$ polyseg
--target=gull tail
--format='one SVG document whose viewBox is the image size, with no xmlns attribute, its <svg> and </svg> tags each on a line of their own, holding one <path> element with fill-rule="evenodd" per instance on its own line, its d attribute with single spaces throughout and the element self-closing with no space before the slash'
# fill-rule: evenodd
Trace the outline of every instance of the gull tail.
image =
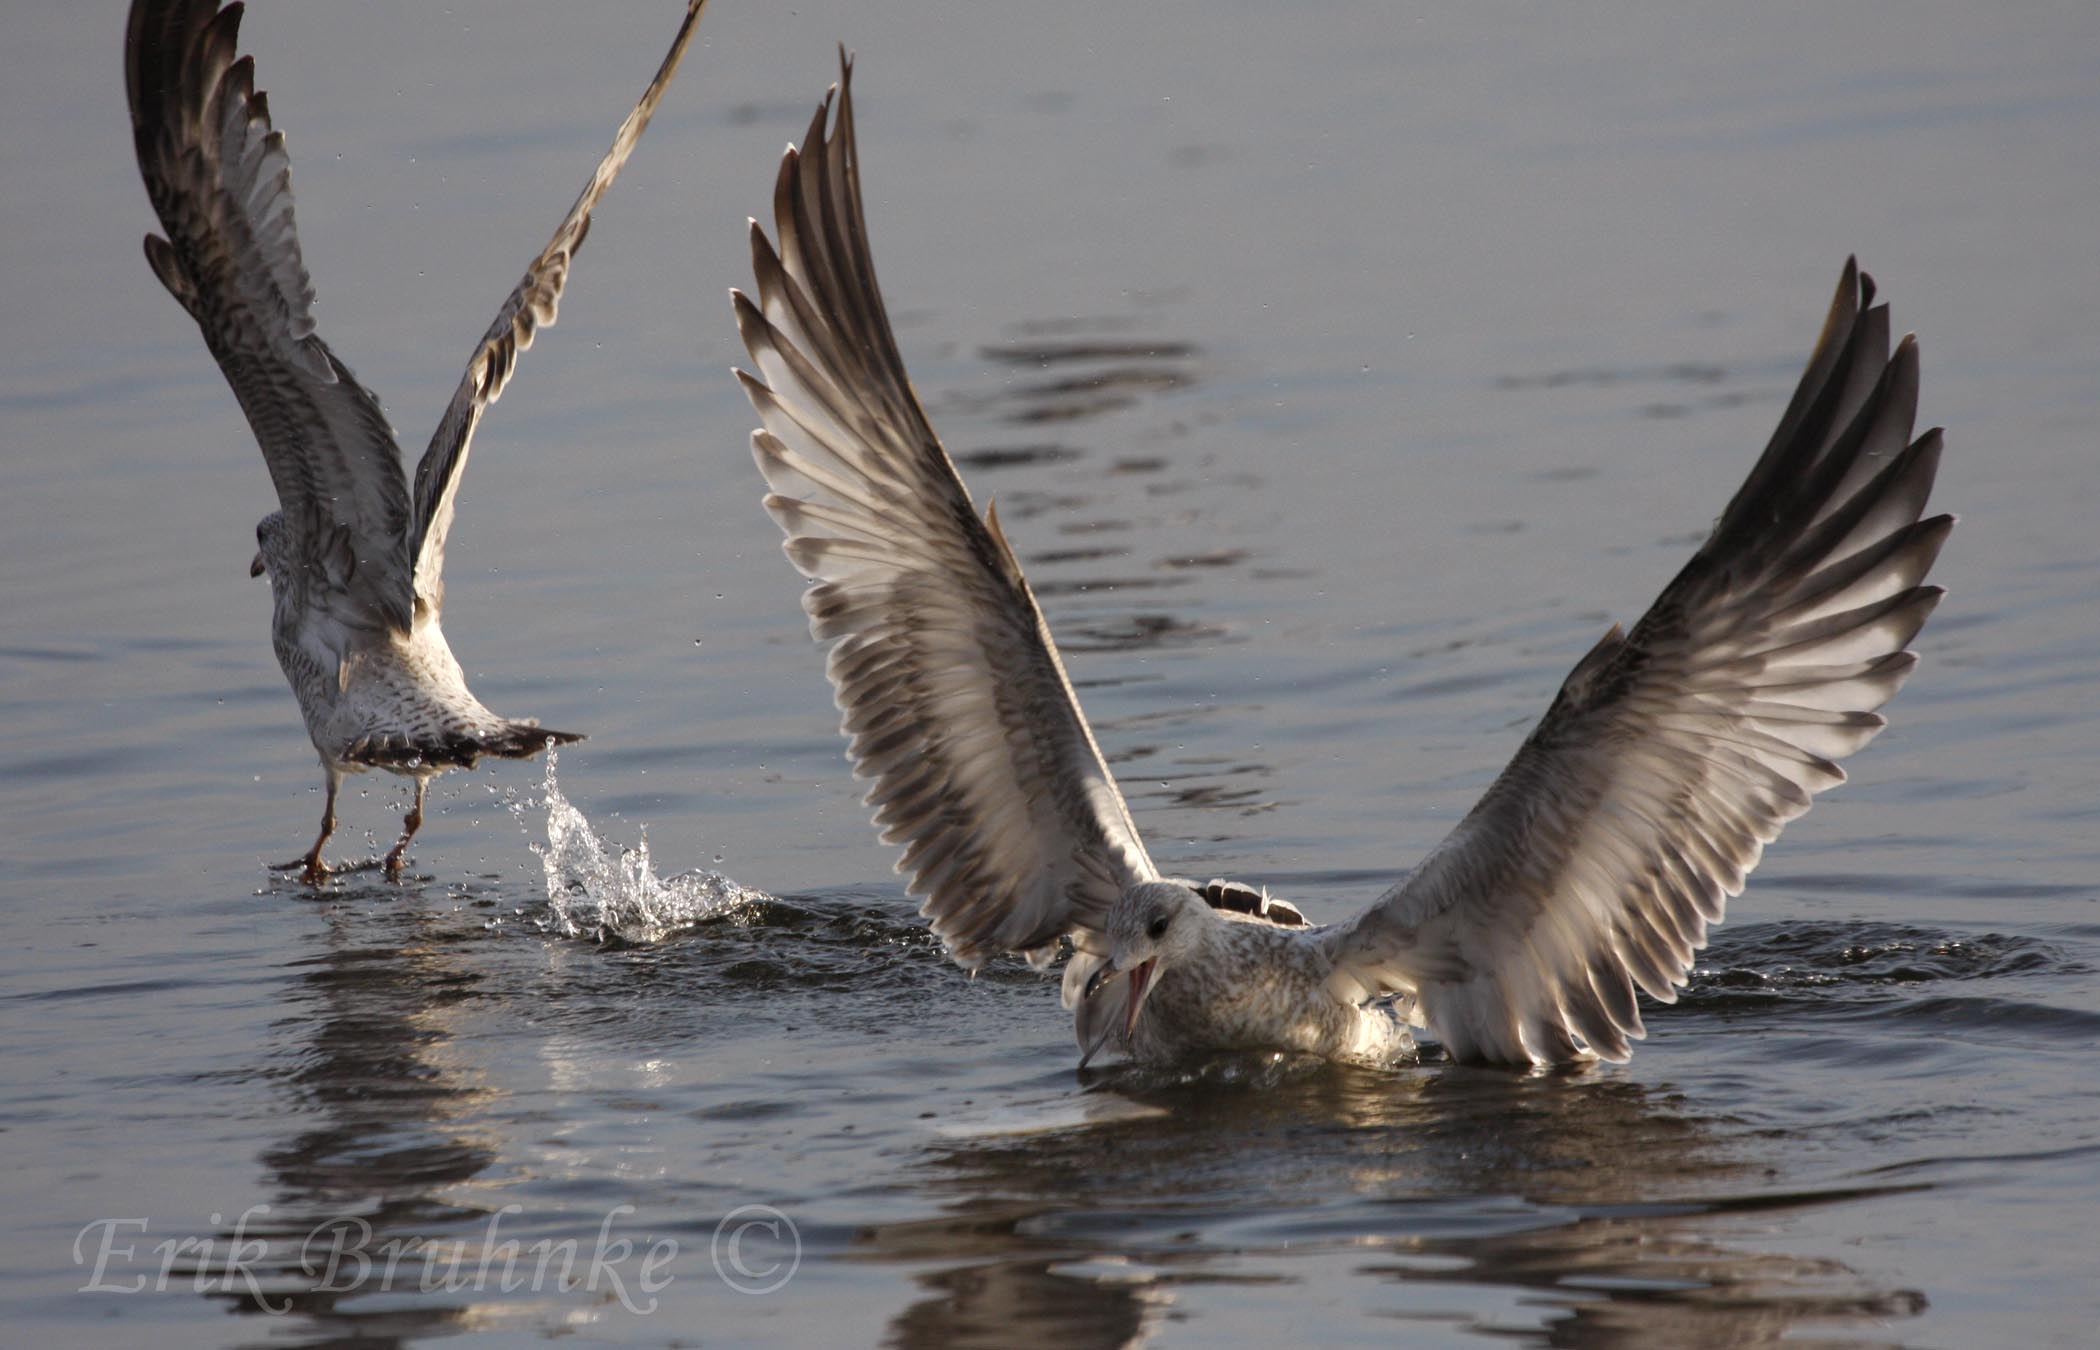
<svg viewBox="0 0 2100 1350">
<path fill-rule="evenodd" d="M 393 733 L 370 735 L 353 743 L 342 756 L 343 763 L 407 773 L 475 767 L 483 756 L 520 759 L 533 757 L 552 743 L 560 746 L 585 739 L 581 734 L 549 730 L 529 720 L 505 722 L 490 732 L 455 731 L 434 736 L 410 737 Z"/>
<path fill-rule="evenodd" d="M 540 726 L 535 722 L 527 720 L 507 723 L 498 734 L 481 739 L 481 753 L 507 758 L 531 758 L 550 746 L 571 744 L 585 739 L 583 734 L 551 730 Z"/>
</svg>

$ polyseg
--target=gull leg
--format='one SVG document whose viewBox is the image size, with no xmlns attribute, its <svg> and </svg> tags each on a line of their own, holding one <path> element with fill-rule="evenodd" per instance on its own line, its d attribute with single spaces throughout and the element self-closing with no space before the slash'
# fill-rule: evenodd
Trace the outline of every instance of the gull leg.
<svg viewBox="0 0 2100 1350">
<path fill-rule="evenodd" d="M 336 828 L 337 820 L 335 809 L 338 790 L 344 774 L 332 764 L 323 761 L 326 781 L 326 797 L 320 831 L 313 845 L 304 858 L 281 866 L 278 870 L 301 869 L 301 881 L 309 885 L 317 884 L 329 875 L 329 870 L 322 860 L 322 850 Z"/>
<path fill-rule="evenodd" d="M 427 778 L 419 775 L 416 779 L 413 804 L 404 818 L 404 832 L 393 848 L 386 857 L 384 865 L 388 879 L 398 881 L 408 845 L 422 823 L 422 811 L 428 782 Z"/>
</svg>

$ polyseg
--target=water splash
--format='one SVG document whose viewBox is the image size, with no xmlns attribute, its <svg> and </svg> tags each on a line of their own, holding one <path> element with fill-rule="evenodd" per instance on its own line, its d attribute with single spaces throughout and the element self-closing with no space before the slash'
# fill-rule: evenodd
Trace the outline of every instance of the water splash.
<svg viewBox="0 0 2100 1350">
<path fill-rule="evenodd" d="M 546 816 L 546 844 L 531 843 L 544 868 L 549 908 L 543 925 L 566 936 L 649 945 L 696 924 L 728 915 L 771 898 L 717 872 L 698 870 L 659 879 L 654 870 L 646 836 L 632 850 L 614 839 L 601 839 L 585 815 L 561 794 L 556 779 L 556 753 L 548 751 L 541 800 Z M 522 820 L 530 799 L 519 799 L 509 807 Z"/>
</svg>

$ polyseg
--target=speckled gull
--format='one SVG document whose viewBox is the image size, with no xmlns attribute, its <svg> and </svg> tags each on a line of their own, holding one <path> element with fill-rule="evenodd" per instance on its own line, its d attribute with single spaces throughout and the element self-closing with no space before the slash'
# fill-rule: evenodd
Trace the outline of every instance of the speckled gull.
<svg viewBox="0 0 2100 1350">
<path fill-rule="evenodd" d="M 692 0 L 668 55 L 546 248 L 534 259 L 481 340 L 420 463 L 411 494 L 393 432 L 378 401 L 315 333 L 312 289 L 296 235 L 288 156 L 246 56 L 235 57 L 243 5 L 207 0 L 135 0 L 127 33 L 126 72 L 138 165 L 167 237 L 147 235 L 144 250 L 156 275 L 196 321 L 257 436 L 281 505 L 259 523 L 252 575 L 268 574 L 273 596 L 273 644 L 325 770 L 326 800 L 319 836 L 298 866 L 309 883 L 328 875 L 321 853 L 334 829 L 337 792 L 346 774 L 376 767 L 415 779 L 414 800 L 384 867 L 395 876 L 419 825 L 429 778 L 450 767 L 473 767 L 484 754 L 518 759 L 581 737 L 493 714 L 473 696 L 440 628 L 445 542 L 473 433 L 540 327 L 550 325 L 593 210 L 631 153 L 684 55 L 705 0 Z"/>
<path fill-rule="evenodd" d="M 1071 941 L 1062 990 L 1086 1058 L 1117 1037 L 1143 1062 L 1227 1049 L 1287 1050 L 1368 1063 L 1405 1056 L 1419 1027 L 1459 1060 L 1516 1063 L 1625 1058 L 1644 1032 L 1635 990 L 1669 1003 L 1767 843 L 1844 774 L 1837 764 L 1885 725 L 1878 712 L 1916 664 L 1906 647 L 1943 593 L 1921 583 L 1954 521 L 1922 517 L 1942 445 L 1937 429 L 1911 440 L 1919 370 L 1913 339 L 1889 347 L 1889 315 L 1850 260 L 1804 375 L 1769 444 L 1706 541 L 1630 632 L 1614 626 L 1576 665 L 1538 725 L 1476 806 L 1410 875 L 1348 922 L 1316 927 L 1245 903 L 1246 888 L 1166 879 L 1153 864 L 1080 710 L 1043 617 L 993 511 L 980 518 L 910 385 L 875 281 L 861 205 L 848 63 L 799 150 L 787 149 L 774 192 L 778 252 L 752 222 L 756 299 L 732 293 L 740 330 L 758 373 L 738 373 L 764 424 L 752 441 L 789 558 L 813 583 L 802 596 L 814 637 L 824 643 L 853 764 L 885 841 L 905 846 L 899 866 L 953 957 L 972 969 L 1007 951 L 1044 966 Z"/>
</svg>

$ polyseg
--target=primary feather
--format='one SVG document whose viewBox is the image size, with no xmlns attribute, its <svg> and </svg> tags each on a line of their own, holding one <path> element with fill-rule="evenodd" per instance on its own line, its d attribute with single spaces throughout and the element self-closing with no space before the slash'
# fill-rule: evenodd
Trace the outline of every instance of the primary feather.
<svg viewBox="0 0 2100 1350">
<path fill-rule="evenodd" d="M 973 967 L 1004 951 L 1048 960 L 1062 935 L 1094 932 L 1125 887 L 1157 875 L 1084 718 L 1032 593 L 993 513 L 981 519 L 909 384 L 874 277 L 862 223 L 850 104 L 850 65 L 830 135 L 828 98 L 802 147 L 785 155 L 775 189 L 778 253 L 752 222 L 756 298 L 734 292 L 736 318 L 759 375 L 739 374 L 765 425 L 752 436 L 754 456 L 772 491 L 764 503 L 786 533 L 787 556 L 814 582 L 802 599 L 815 637 L 834 642 L 828 663 L 856 776 L 872 781 L 867 797 L 885 841 L 905 847 L 898 866 L 955 958 Z"/>
</svg>

